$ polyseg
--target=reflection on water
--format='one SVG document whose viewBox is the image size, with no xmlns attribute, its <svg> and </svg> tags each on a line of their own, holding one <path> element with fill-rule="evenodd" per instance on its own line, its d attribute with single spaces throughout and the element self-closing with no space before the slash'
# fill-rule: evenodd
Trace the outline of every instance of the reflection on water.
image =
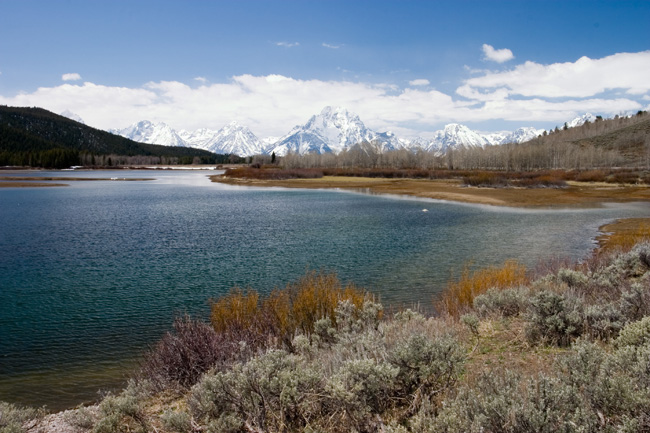
<svg viewBox="0 0 650 433">
<path fill-rule="evenodd" d="M 155 182 L 71 182 L 68 188 L 0 189 L 0 399 L 59 408 L 96 398 L 98 389 L 118 384 L 143 350 L 169 328 L 175 315 L 184 312 L 207 317 L 207 300 L 225 293 L 233 286 L 252 287 L 265 293 L 300 277 L 308 269 L 334 270 L 343 282 L 352 282 L 376 292 L 384 303 L 428 304 L 448 280 L 450 269 L 458 270 L 470 259 L 477 267 L 500 263 L 514 257 L 530 266 L 554 256 L 578 259 L 590 253 L 599 225 L 618 217 L 648 216 L 648 204 L 618 205 L 589 210 L 526 210 L 455 204 L 429 200 L 322 191 L 248 188 L 209 183 L 207 172 L 121 171 L 119 177 L 157 177 Z M 74 172 L 74 177 L 111 177 L 112 172 Z M 71 176 L 67 173 L 42 173 L 38 176 Z"/>
</svg>

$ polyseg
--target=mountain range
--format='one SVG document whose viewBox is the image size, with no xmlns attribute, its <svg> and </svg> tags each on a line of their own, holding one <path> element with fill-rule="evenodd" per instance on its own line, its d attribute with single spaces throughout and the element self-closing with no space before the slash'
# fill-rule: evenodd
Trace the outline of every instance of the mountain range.
<svg viewBox="0 0 650 433">
<path fill-rule="evenodd" d="M 487 134 L 474 131 L 464 125 L 453 123 L 434 133 L 432 138 L 418 137 L 410 140 L 399 138 L 391 132 L 377 132 L 367 128 L 357 115 L 341 107 L 326 107 L 318 114 L 314 115 L 303 125 L 296 126 L 282 137 L 259 139 L 246 126 L 233 122 L 216 131 L 204 128 L 193 131 L 175 130 L 163 123 L 154 123 L 144 120 L 122 129 L 114 129 L 109 132 L 143 143 L 197 148 L 220 154 L 236 154 L 240 156 L 249 156 L 259 154 L 274 154 L 281 156 L 291 153 L 338 153 L 362 141 L 372 142 L 383 150 L 407 149 L 411 150 L 422 149 L 443 155 L 447 150 L 462 147 L 482 147 L 512 142 L 521 143 L 536 137 L 545 131 L 531 127 L 523 127 L 513 131 L 505 131 Z M 568 122 L 568 127 L 574 127 L 596 118 L 590 114 L 586 114 Z M 68 112 L 62 115 L 74 116 Z"/>
</svg>

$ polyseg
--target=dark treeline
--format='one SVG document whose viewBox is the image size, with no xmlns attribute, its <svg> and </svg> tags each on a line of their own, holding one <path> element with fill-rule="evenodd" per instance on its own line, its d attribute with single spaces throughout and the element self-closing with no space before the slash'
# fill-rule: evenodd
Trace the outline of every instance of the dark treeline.
<svg viewBox="0 0 650 433">
<path fill-rule="evenodd" d="M 237 155 L 217 155 L 211 152 L 193 148 L 164 146 L 141 143 L 96 129 L 40 108 L 14 107 L 0 106 L 0 166 L 24 166 L 54 168 L 65 168 L 73 165 L 106 166 L 145 164 L 212 164 L 244 162 Z"/>
</svg>

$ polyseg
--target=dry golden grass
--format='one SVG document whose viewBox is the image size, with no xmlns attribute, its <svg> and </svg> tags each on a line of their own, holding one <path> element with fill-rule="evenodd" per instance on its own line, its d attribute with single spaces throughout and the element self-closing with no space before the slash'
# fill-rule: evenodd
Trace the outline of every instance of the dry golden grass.
<svg viewBox="0 0 650 433">
<path fill-rule="evenodd" d="M 599 229 L 605 233 L 599 240 L 601 251 L 624 250 L 629 250 L 636 244 L 640 242 L 650 242 L 650 218 L 632 218 L 619 220 L 611 224 L 605 225 Z"/>
<path fill-rule="evenodd" d="M 213 302 L 211 306 L 211 321 L 214 328 L 217 332 L 223 332 L 229 329 L 235 328 L 240 329 L 249 329 L 254 323 L 258 309 L 258 304 L 259 294 L 252 290 L 243 291 L 241 288 L 233 288 L 229 294 Z"/>
<path fill-rule="evenodd" d="M 472 308 L 473 304 L 474 298 L 492 288 L 503 289 L 511 287 L 515 287 L 527 283 L 526 271 L 526 267 L 514 260 L 509 260 L 499 267 L 491 267 L 471 271 L 468 265 L 465 266 L 459 279 L 450 281 L 440 297 L 436 302 L 437 310 L 442 313 L 446 313 L 456 317 Z"/>
<path fill-rule="evenodd" d="M 366 292 L 351 285 L 343 287 L 335 274 L 311 271 L 295 283 L 289 284 L 285 289 L 275 290 L 267 297 L 261 298 L 257 292 L 249 289 L 245 291 L 238 288 L 233 289 L 228 295 L 212 301 L 211 312 L 211 321 L 214 328 L 218 333 L 239 333 L 244 332 L 262 337 L 266 336 L 289 341 L 297 330 L 310 334 L 317 320 L 327 317 L 335 324 L 335 311 L 340 301 L 349 301 L 360 310 L 367 295 Z"/>
<path fill-rule="evenodd" d="M 346 189 L 388 194 L 405 195 L 444 200 L 501 206 L 523 207 L 576 206 L 597 206 L 604 202 L 650 201 L 650 188 L 646 185 L 629 185 L 603 184 L 569 181 L 566 188 L 540 188 L 526 189 L 524 194 L 521 188 L 480 188 L 463 186 L 461 179 L 424 179 L 376 178 L 324 176 L 318 179 L 265 180 L 229 178 L 221 176 L 211 176 L 211 181 L 237 185 L 270 186 L 292 188 L 323 188 Z"/>
</svg>

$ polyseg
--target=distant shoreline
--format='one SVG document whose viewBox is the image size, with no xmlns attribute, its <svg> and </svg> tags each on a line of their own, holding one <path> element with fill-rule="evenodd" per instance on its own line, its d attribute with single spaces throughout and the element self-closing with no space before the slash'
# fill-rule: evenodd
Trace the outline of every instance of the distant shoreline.
<svg viewBox="0 0 650 433">
<path fill-rule="evenodd" d="M 563 188 L 489 188 L 464 186 L 460 180 L 444 179 L 399 179 L 350 177 L 342 176 L 325 176 L 321 178 L 307 179 L 266 180 L 226 177 L 222 175 L 209 176 L 212 181 L 232 185 L 263 187 L 274 187 L 320 189 L 341 189 L 410 196 L 433 199 L 496 206 L 531 208 L 599 207 L 606 202 L 650 202 L 650 187 L 643 185 L 626 185 L 578 182 L 567 182 L 568 186 Z"/>
</svg>

